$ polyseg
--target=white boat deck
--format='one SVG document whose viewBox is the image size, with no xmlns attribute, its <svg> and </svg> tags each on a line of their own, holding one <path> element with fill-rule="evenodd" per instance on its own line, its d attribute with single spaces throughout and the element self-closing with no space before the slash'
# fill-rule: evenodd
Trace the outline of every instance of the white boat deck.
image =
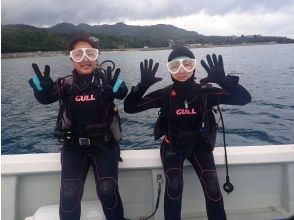
<svg viewBox="0 0 294 220">
<path fill-rule="evenodd" d="M 232 147 L 228 148 L 228 152 L 230 179 L 236 189 L 229 195 L 223 192 L 225 208 L 228 216 L 228 220 L 281 220 L 294 214 L 294 145 L 273 145 L 269 146 L 252 146 Z M 2 195 L 1 199 L 2 207 L 1 218 L 7 220 L 22 220 L 30 216 L 27 220 L 46 220 L 43 213 L 56 215 L 47 220 L 58 220 L 58 210 L 60 179 L 60 154 L 48 154 L 6 155 L 1 155 L 1 174 Z M 157 195 L 157 174 L 163 175 L 158 149 L 149 149 L 147 150 L 126 150 L 121 152 L 124 163 L 120 163 L 119 176 L 119 186 L 126 217 L 136 220 L 147 216 L 153 212 Z M 205 209 L 204 196 L 198 179 L 191 165 L 186 162 L 184 172 L 184 188 L 182 210 L 182 220 L 202 220 L 207 219 Z M 102 213 L 96 194 L 93 173 L 89 172 L 86 183 L 83 199 L 82 220 L 103 220 L 103 217 L 97 219 L 97 215 Z M 225 173 L 223 148 L 215 148 L 214 154 L 218 172 L 219 181 L 221 185 L 225 182 Z M 163 191 L 159 206 L 153 220 L 163 220 Z M 50 214 L 46 208 L 41 212 L 36 212 L 38 208 L 51 206 L 51 208 Z M 87 203 L 91 209 L 87 210 Z M 42 215 L 40 219 L 38 213 Z M 164 182 L 162 188 L 164 189 Z"/>
<path fill-rule="evenodd" d="M 286 220 L 289 215 L 285 209 L 281 208 L 276 208 L 271 207 L 271 208 L 248 209 L 232 210 L 227 210 L 227 220 Z M 81 220 L 106 220 L 101 213 L 97 213 L 97 210 L 100 210 L 101 206 L 98 203 L 98 201 L 87 201 L 82 203 L 82 210 Z M 28 217 L 24 220 L 35 220 L 39 219 L 46 220 L 58 219 L 58 204 L 44 207 L 37 211 L 34 216 Z M 207 220 L 206 212 L 194 212 L 196 213 L 191 213 L 187 215 L 182 215 L 182 220 Z M 148 216 L 140 216 L 129 219 L 132 220 L 143 220 Z M 44 219 L 44 214 L 46 216 Z"/>
<path fill-rule="evenodd" d="M 237 210 L 229 211 L 231 210 L 226 210 L 227 216 L 227 220 L 283 220 L 288 219 L 289 214 L 284 210 L 280 208 L 261 208 L 259 209 L 251 209 Z M 191 217 L 187 217 L 183 216 L 181 220 L 207 220 L 206 213 L 196 213 Z"/>
</svg>

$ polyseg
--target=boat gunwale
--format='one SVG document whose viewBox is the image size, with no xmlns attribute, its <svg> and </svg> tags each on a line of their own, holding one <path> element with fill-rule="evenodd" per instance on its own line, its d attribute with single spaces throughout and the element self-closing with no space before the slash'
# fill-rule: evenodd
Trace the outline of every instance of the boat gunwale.
<svg viewBox="0 0 294 220">
<path fill-rule="evenodd" d="M 294 163 L 294 144 L 290 144 L 288 145 L 273 145 L 251 146 L 246 146 L 228 147 L 227 149 L 229 166 L 251 164 L 283 163 Z M 1 175 L 10 175 L 32 173 L 37 173 L 56 172 L 61 170 L 60 157 L 60 153 L 36 153 L 32 154 L 1 155 Z M 123 162 L 119 164 L 119 169 L 139 169 L 162 168 L 160 157 L 159 149 L 143 149 L 141 150 L 122 150 L 121 155 Z M 216 147 L 213 152 L 216 165 L 221 166 L 225 164 L 224 151 L 223 147 Z M 191 165 L 187 160 L 184 165 L 186 166 Z"/>
</svg>

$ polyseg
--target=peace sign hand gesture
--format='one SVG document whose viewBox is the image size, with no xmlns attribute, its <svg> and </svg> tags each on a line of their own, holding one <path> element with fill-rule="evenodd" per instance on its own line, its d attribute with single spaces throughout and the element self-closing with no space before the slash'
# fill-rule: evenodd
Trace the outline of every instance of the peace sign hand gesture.
<svg viewBox="0 0 294 220">
<path fill-rule="evenodd" d="M 50 67 L 49 65 L 45 65 L 45 68 L 43 73 L 42 74 L 37 64 L 33 63 L 32 66 L 33 69 L 35 73 L 35 76 L 29 80 L 29 83 L 34 90 L 41 91 L 49 92 L 52 91 L 53 83 L 53 81 L 50 76 Z"/>
</svg>

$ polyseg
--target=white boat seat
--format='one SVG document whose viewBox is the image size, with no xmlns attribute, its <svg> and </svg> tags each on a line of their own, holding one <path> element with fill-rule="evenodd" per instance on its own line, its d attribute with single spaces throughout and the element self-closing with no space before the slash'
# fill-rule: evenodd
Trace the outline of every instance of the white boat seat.
<svg viewBox="0 0 294 220">
<path fill-rule="evenodd" d="M 106 220 L 101 204 L 99 201 L 83 201 L 81 204 L 81 220 Z M 33 216 L 27 217 L 26 216 L 25 220 L 59 220 L 59 204 L 53 204 L 55 205 L 50 205 L 41 207 L 37 209 Z"/>
</svg>

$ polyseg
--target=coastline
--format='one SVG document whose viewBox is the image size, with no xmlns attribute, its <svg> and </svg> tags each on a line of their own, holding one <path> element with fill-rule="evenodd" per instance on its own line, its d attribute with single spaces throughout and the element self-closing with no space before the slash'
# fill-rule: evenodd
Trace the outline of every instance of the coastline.
<svg viewBox="0 0 294 220">
<path fill-rule="evenodd" d="M 65 55 L 69 53 L 65 51 L 33 51 L 31 52 L 21 52 L 5 53 L 1 53 L 1 59 L 11 59 L 20 58 L 37 57 L 51 57 L 61 55 Z"/>
<path fill-rule="evenodd" d="M 1 59 L 14 59 L 18 58 L 39 57 L 49 57 L 61 55 L 68 55 L 68 51 L 35 51 L 30 52 L 23 52 L 5 53 L 1 53 Z M 278 44 L 280 43 L 273 42 L 269 42 L 267 43 L 259 43 L 233 44 L 213 45 L 212 44 L 198 45 L 185 45 L 189 48 L 205 48 L 224 47 L 229 47 L 246 46 L 267 45 L 271 45 Z M 99 52 L 100 53 L 116 52 L 133 51 L 147 51 L 164 50 L 168 50 L 171 48 L 165 47 L 157 47 L 155 48 L 135 48 L 115 49 L 104 49 Z"/>
</svg>

